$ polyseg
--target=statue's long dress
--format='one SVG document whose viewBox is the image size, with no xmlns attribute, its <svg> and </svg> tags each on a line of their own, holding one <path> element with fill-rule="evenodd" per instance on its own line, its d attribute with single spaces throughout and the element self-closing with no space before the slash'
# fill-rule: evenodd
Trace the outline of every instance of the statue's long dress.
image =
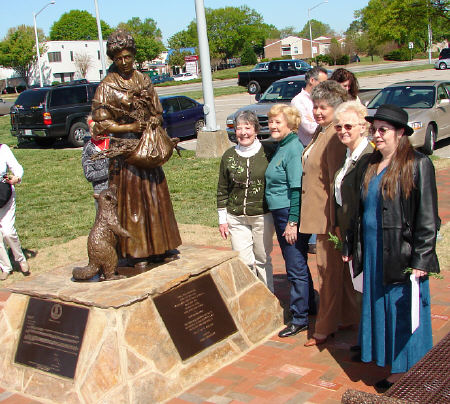
<svg viewBox="0 0 450 404">
<path fill-rule="evenodd" d="M 110 184 L 116 184 L 118 189 L 118 214 L 121 225 L 131 234 L 132 238 L 120 238 L 119 243 L 120 249 L 119 253 L 124 257 L 141 258 L 162 254 L 181 245 L 181 239 L 175 217 L 165 176 L 161 167 L 150 169 L 144 169 L 128 164 L 123 157 L 111 158 L 110 169 Z M 93 119 L 96 123 L 94 134 L 108 133 L 108 127 L 115 123 L 123 124 L 133 122 L 131 115 L 138 116 L 145 121 L 151 116 L 162 117 L 162 106 L 149 78 L 138 71 L 134 71 L 130 79 L 125 80 L 118 73 L 112 72 L 108 74 L 98 87 L 93 100 Z M 140 134 L 132 133 L 125 133 L 114 137 L 131 138 L 139 138 Z"/>
</svg>

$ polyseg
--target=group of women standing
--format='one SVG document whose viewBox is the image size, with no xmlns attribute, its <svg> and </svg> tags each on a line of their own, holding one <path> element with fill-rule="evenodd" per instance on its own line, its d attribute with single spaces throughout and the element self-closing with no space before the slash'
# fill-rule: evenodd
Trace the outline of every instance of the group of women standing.
<svg viewBox="0 0 450 404">
<path fill-rule="evenodd" d="M 375 361 L 379 366 L 390 366 L 391 375 L 376 385 L 386 389 L 425 354 L 432 346 L 428 272 L 440 272 L 435 247 L 439 220 L 437 212 L 437 196 L 433 165 L 429 159 L 412 148 L 407 137 L 414 131 L 408 125 L 408 113 L 393 105 L 383 105 L 372 118 L 357 97 L 357 81 L 351 73 L 337 72 L 336 79 L 323 82 L 314 88 L 311 94 L 314 118 L 319 125 L 310 144 L 304 148 L 295 134 L 301 118 L 296 108 L 280 104 L 273 106 L 268 115 L 273 142 L 259 142 L 256 136 L 259 126 L 256 115 L 248 111 L 238 115 L 235 122 L 238 144 L 227 152 L 222 159 L 218 192 L 220 231 L 224 238 L 230 233 L 233 247 L 261 280 L 273 291 L 273 281 L 270 254 L 274 227 L 285 263 L 289 282 L 291 322 L 279 333 L 279 337 L 288 337 L 308 329 L 308 315 L 316 314 L 313 284 L 307 262 L 309 234 L 317 234 L 317 256 L 319 305 L 313 333 L 304 346 L 324 345 L 337 330 L 359 326 L 359 343 L 351 350 L 360 351 L 356 359 L 365 362 Z M 257 232 L 252 224 L 250 204 L 260 206 L 258 214 L 265 218 L 265 228 L 257 227 L 258 238 L 251 236 Z M 352 281 L 363 271 L 363 298 L 355 291 Z M 329 240 L 330 234 L 340 240 L 341 251 Z M 412 284 L 418 284 L 419 294 L 411 296 Z M 418 306 L 420 315 L 415 320 L 412 306 Z M 244 126 L 250 128 L 251 136 L 242 134 Z M 264 249 L 259 245 L 259 240 L 264 240 Z M 244 154 L 251 148 L 254 154 Z"/>
</svg>

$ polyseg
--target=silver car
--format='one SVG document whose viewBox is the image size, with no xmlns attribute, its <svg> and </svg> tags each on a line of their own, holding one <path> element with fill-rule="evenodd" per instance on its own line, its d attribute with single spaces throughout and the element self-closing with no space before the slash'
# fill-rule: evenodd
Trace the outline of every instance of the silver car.
<svg viewBox="0 0 450 404">
<path fill-rule="evenodd" d="M 420 148 L 427 154 L 433 154 L 435 141 L 450 137 L 450 81 L 439 81 L 426 80 L 422 81 L 408 81 L 396 83 L 384 88 L 368 103 L 367 107 L 370 115 L 374 115 L 376 110 L 380 105 L 387 104 L 394 104 L 405 109 L 408 112 L 409 120 L 408 124 L 414 129 L 414 133 L 410 137 L 411 144 L 416 148 Z"/>
<path fill-rule="evenodd" d="M 445 58 L 437 60 L 435 63 L 435 69 L 443 70 L 448 69 L 450 68 L 450 56 L 449 58 Z"/>
</svg>

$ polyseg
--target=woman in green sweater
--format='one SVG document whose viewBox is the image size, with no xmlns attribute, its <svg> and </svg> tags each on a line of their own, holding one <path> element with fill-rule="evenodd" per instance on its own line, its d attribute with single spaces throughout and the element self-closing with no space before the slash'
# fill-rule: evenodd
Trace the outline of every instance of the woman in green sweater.
<svg viewBox="0 0 450 404">
<path fill-rule="evenodd" d="M 274 292 L 273 283 L 273 272 L 270 254 L 273 247 L 273 221 L 265 200 L 265 171 L 268 165 L 270 150 L 269 144 L 263 145 L 256 137 L 260 127 L 256 114 L 250 111 L 242 111 L 235 118 L 235 128 L 238 145 L 227 150 L 222 157 L 219 176 L 217 194 L 217 204 L 219 219 L 219 230 L 222 238 L 226 239 L 230 235 L 233 250 L 239 251 L 241 259 L 246 263 L 259 279 L 265 283 L 270 291 Z"/>
<path fill-rule="evenodd" d="M 290 309 L 292 316 L 291 322 L 279 333 L 279 337 L 287 337 L 308 329 L 308 312 L 315 312 L 313 283 L 307 263 L 308 240 L 311 234 L 301 234 L 298 230 L 302 173 L 301 155 L 304 149 L 298 138 L 297 131 L 301 119 L 298 110 L 294 107 L 282 104 L 276 104 L 270 110 L 268 116 L 272 139 L 279 143 L 266 171 L 266 199 L 274 220 L 276 234 L 285 262 L 287 277 L 291 284 L 290 293 Z"/>
</svg>

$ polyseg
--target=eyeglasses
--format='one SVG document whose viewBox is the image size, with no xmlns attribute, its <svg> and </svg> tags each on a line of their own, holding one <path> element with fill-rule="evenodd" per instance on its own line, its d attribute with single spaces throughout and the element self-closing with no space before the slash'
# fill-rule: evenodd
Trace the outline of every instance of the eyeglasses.
<svg viewBox="0 0 450 404">
<path fill-rule="evenodd" d="M 355 126 L 360 126 L 361 124 L 360 123 L 356 124 L 353 125 L 351 124 L 346 124 L 342 125 L 338 124 L 334 126 L 334 127 L 337 132 L 341 132 L 343 128 L 344 129 L 347 131 L 351 131 Z"/>
<path fill-rule="evenodd" d="M 373 136 L 374 135 L 375 135 L 377 131 L 381 136 L 385 136 L 385 135 L 390 129 L 391 128 L 383 127 L 376 128 L 373 126 L 372 125 L 369 129 L 369 134 Z"/>
</svg>

